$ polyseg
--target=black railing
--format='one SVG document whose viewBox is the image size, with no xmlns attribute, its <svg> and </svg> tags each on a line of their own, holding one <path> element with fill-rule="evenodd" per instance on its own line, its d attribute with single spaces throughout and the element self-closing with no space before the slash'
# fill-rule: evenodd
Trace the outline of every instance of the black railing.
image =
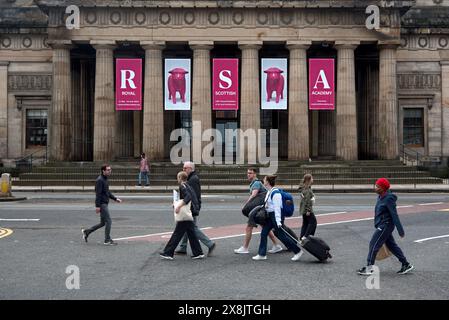
<svg viewBox="0 0 449 320">
<path fill-rule="evenodd" d="M 418 166 L 416 167 L 422 166 L 422 162 L 423 154 L 420 153 L 414 149 L 406 147 L 405 145 L 401 144 L 400 145 L 400 157 L 403 164 L 407 165 L 411 165 Z"/>
<path fill-rule="evenodd" d="M 31 172 L 32 171 L 34 162 L 40 161 L 38 162 L 41 164 L 46 164 L 48 161 L 48 146 L 46 146 L 45 149 L 41 149 L 34 152 L 24 157 L 15 160 L 16 168 L 19 168 L 21 172 L 27 171 Z"/>
</svg>

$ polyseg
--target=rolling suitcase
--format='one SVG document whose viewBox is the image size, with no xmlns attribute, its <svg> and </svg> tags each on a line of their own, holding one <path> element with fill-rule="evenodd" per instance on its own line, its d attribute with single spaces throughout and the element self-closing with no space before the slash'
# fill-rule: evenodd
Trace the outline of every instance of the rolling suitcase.
<svg viewBox="0 0 449 320">
<path fill-rule="evenodd" d="M 313 236 L 308 236 L 303 242 L 297 240 L 299 239 L 292 236 L 286 229 L 284 225 L 282 228 L 290 237 L 296 241 L 298 245 L 311 254 L 317 258 L 320 262 L 324 262 L 328 259 L 332 258 L 332 256 L 329 251 L 330 251 L 330 247 L 326 243 L 325 241 L 320 238 Z"/>
<path fill-rule="evenodd" d="M 332 257 L 329 251 L 330 251 L 330 247 L 327 245 L 325 241 L 320 238 L 313 236 L 309 236 L 303 241 L 302 246 L 305 250 L 317 258 L 320 262 L 324 262 L 328 259 Z"/>
</svg>

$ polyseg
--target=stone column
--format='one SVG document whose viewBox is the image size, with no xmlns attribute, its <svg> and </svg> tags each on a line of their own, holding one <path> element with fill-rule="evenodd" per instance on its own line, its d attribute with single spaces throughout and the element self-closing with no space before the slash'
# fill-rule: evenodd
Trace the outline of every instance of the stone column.
<svg viewBox="0 0 449 320">
<path fill-rule="evenodd" d="M 53 80 L 52 103 L 52 108 L 50 118 L 51 127 L 49 128 L 50 136 L 50 159 L 53 161 L 65 161 L 70 160 L 72 145 L 72 136 L 71 125 L 73 117 L 71 107 L 72 90 L 71 85 L 71 74 L 70 57 L 71 41 L 59 41 L 50 43 L 53 49 Z"/>
<path fill-rule="evenodd" d="M 145 80 L 144 99 L 143 122 L 142 153 L 143 151 L 149 160 L 162 160 L 164 157 L 164 120 L 163 91 L 163 82 L 162 51 L 164 47 L 164 42 L 152 42 L 141 42 L 141 46 L 145 49 Z"/>
<path fill-rule="evenodd" d="M 357 135 L 356 95 L 355 88 L 355 66 L 354 51 L 357 45 L 352 43 L 349 44 L 345 43 L 342 44 L 336 43 L 336 47 L 338 51 L 337 72 L 337 83 L 336 126 L 336 153 L 337 159 L 346 160 L 358 160 Z"/>
<path fill-rule="evenodd" d="M 7 114 L 8 96 L 8 88 L 7 84 L 8 68 L 9 62 L 0 62 L 0 159 L 4 159 L 8 157 L 7 152 L 8 137 L 7 136 L 7 122 L 8 118 Z"/>
<path fill-rule="evenodd" d="M 382 159 L 396 159 L 398 156 L 398 114 L 397 99 L 396 76 L 396 53 L 397 45 L 380 45 L 379 66 L 379 152 L 380 150 L 379 157 Z"/>
<path fill-rule="evenodd" d="M 442 110 L 442 157 L 449 157 L 449 52 L 447 52 L 447 60 L 442 61 L 440 62 L 441 66 L 441 90 Z"/>
<path fill-rule="evenodd" d="M 288 160 L 304 160 L 309 158 L 309 134 L 308 111 L 308 95 L 307 84 L 308 80 L 307 73 L 307 50 L 311 43 L 303 43 L 287 42 L 287 46 L 290 51 L 289 89 L 289 107 L 288 114 L 289 118 L 288 125 Z"/>
<path fill-rule="evenodd" d="M 200 144 L 203 132 L 208 129 L 212 129 L 211 84 L 211 76 L 210 51 L 213 47 L 213 42 L 205 41 L 188 43 L 193 50 L 192 98 L 192 125 L 194 126 L 197 121 L 201 124 L 201 130 L 196 130 L 193 126 L 192 133 L 192 157 L 194 162 L 200 163 L 202 159 L 201 154 L 205 145 L 209 144 L 209 142 L 203 142 Z M 198 148 L 201 144 L 201 150 Z"/>
<path fill-rule="evenodd" d="M 98 161 L 109 162 L 114 158 L 116 122 L 114 100 L 114 85 L 113 56 L 114 42 L 110 41 L 97 41 L 91 43 L 96 50 L 95 98 L 94 119 L 94 146 L 93 157 L 94 161 Z"/>
<path fill-rule="evenodd" d="M 241 62 L 241 88 L 240 99 L 241 103 L 240 110 L 240 128 L 244 131 L 251 129 L 255 130 L 256 135 L 260 126 L 260 94 L 259 61 L 259 50 L 262 46 L 262 42 L 256 41 L 254 42 L 239 42 L 239 47 L 241 50 L 242 55 Z M 257 143 L 250 143 L 244 148 L 239 151 L 244 153 L 245 158 L 251 154 L 253 155 L 257 155 Z M 242 154 L 239 158 L 243 159 Z"/>
</svg>

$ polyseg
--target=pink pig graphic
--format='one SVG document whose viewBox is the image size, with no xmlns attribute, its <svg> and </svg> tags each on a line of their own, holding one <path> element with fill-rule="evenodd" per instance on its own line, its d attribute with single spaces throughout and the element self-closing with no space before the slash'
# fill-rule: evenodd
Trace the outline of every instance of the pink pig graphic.
<svg viewBox="0 0 449 320">
<path fill-rule="evenodd" d="M 280 69 L 275 67 L 272 67 L 264 71 L 267 75 L 266 85 L 267 95 L 267 101 L 268 103 L 271 99 L 273 91 L 276 93 L 276 103 L 279 103 L 279 99 L 283 99 L 284 83 L 284 77 L 281 73 L 285 72 L 284 71 Z"/>
<path fill-rule="evenodd" d="M 174 105 L 175 103 L 176 105 L 176 92 L 179 92 L 182 102 L 185 103 L 185 99 L 186 83 L 185 75 L 189 72 L 182 68 L 176 68 L 169 71 L 170 75 L 168 78 L 169 99 L 172 99 Z"/>
</svg>

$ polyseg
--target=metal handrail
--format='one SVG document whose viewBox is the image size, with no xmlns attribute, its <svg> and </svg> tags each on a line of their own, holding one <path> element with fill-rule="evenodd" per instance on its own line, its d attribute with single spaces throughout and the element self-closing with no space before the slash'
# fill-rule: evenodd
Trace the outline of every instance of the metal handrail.
<svg viewBox="0 0 449 320">
<path fill-rule="evenodd" d="M 420 166 L 422 161 L 421 160 L 421 159 L 423 155 L 417 151 L 413 149 L 409 148 L 407 148 L 404 144 L 400 144 L 400 153 L 402 156 L 402 161 L 404 164 L 408 164 L 406 163 L 416 161 L 416 166 Z"/>
<path fill-rule="evenodd" d="M 37 159 L 43 158 L 34 156 L 38 153 L 43 153 L 43 155 L 45 165 L 48 161 L 48 144 L 45 148 L 45 150 L 38 150 L 26 156 L 15 160 L 14 162 L 16 163 L 16 168 L 18 163 L 26 163 L 30 166 L 27 168 L 31 171 L 33 168 L 33 161 Z"/>
</svg>

